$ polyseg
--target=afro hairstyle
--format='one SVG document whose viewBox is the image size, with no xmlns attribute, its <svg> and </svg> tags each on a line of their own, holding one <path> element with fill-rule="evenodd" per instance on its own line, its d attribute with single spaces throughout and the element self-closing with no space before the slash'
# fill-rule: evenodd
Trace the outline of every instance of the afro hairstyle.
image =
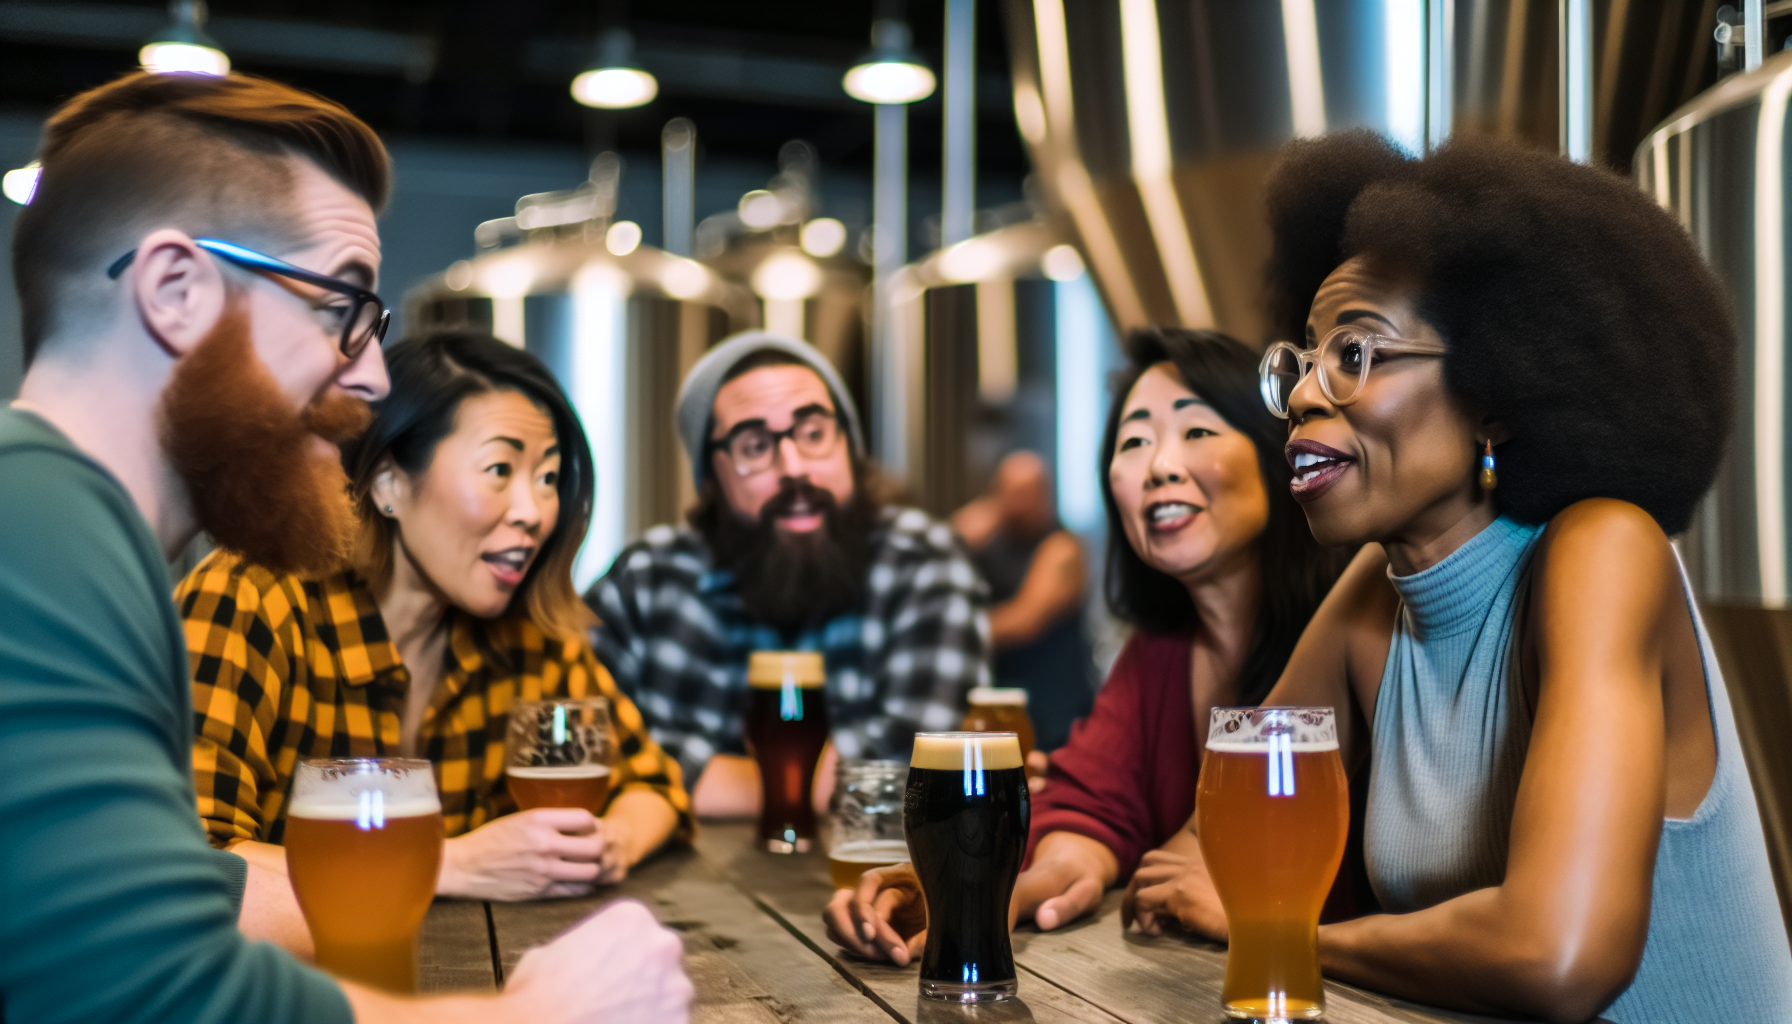
<svg viewBox="0 0 1792 1024">
<path fill-rule="evenodd" d="M 1266 185 L 1274 247 L 1268 269 L 1271 321 L 1282 337 L 1301 339 L 1311 302 L 1327 275 L 1346 260 L 1362 256 L 1374 273 L 1416 281 L 1416 311 L 1446 343 L 1445 382 L 1451 392 L 1504 425 L 1511 437 L 1496 448 L 1499 484 L 1493 496 L 1500 514 L 1539 524 L 1584 497 L 1610 497 L 1638 504 L 1670 534 L 1683 531 L 1723 458 L 1737 387 L 1737 337 L 1730 299 L 1680 225 L 1623 177 L 1536 149 L 1484 137 L 1459 137 L 1420 159 L 1408 159 L 1377 134 L 1362 129 L 1286 145 Z"/>
</svg>

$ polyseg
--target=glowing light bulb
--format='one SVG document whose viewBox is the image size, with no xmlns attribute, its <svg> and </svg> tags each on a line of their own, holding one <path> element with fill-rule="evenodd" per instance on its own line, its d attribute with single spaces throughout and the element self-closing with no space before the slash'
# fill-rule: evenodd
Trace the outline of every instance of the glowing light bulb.
<svg viewBox="0 0 1792 1024">
<path fill-rule="evenodd" d="M 794 301 L 808 298 L 820 290 L 823 280 L 821 269 L 808 257 L 798 252 L 786 251 L 772 255 L 756 268 L 751 277 L 751 284 L 755 293 L 765 299 L 773 301 Z"/>
<path fill-rule="evenodd" d="M 156 73 L 182 73 L 223 76 L 229 73 L 230 59 L 223 51 L 212 47 L 187 42 L 151 42 L 142 47 L 139 53 L 139 60 L 144 69 Z"/>
<path fill-rule="evenodd" d="M 570 91 L 577 102 L 590 107 L 605 109 L 622 109 L 640 106 L 652 101 L 658 94 L 657 80 L 651 73 L 635 68 L 610 67 L 585 71 L 574 78 Z"/>
<path fill-rule="evenodd" d="M 864 102 L 878 104 L 903 104 L 915 102 L 925 98 L 935 92 L 936 80 L 931 70 L 922 65 L 900 61 L 877 61 L 852 67 L 844 76 L 843 87 L 849 95 Z"/>
<path fill-rule="evenodd" d="M 813 257 L 823 258 L 834 256 L 843 248 L 847 238 L 847 231 L 842 222 L 833 218 L 817 218 L 805 223 L 800 234 L 800 240 L 803 250 Z"/>
<path fill-rule="evenodd" d="M 41 173 L 40 163 L 33 161 L 23 167 L 8 171 L 0 181 L 0 190 L 6 198 L 20 205 L 26 205 L 30 203 L 35 193 Z"/>
<path fill-rule="evenodd" d="M 633 252 L 639 245 L 642 239 L 642 230 L 637 223 L 625 220 L 613 223 L 608 229 L 605 236 L 605 246 L 610 253 L 617 256 L 625 256 Z"/>
<path fill-rule="evenodd" d="M 1044 255 L 1041 261 L 1043 271 L 1047 277 L 1055 281 L 1070 281 L 1081 277 L 1085 271 L 1085 265 L 1080 255 L 1074 247 L 1068 244 L 1059 244 L 1048 250 Z"/>
</svg>

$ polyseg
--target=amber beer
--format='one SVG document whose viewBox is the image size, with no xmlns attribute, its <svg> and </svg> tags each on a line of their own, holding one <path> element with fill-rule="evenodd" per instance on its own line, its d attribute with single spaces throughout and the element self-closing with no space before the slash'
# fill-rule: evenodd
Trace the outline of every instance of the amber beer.
<svg viewBox="0 0 1792 1024">
<path fill-rule="evenodd" d="M 928 937 L 920 968 L 920 991 L 923 998 L 968 1002 L 1003 1000 L 1016 995 L 1017 985 L 1008 924 L 1009 905 L 1028 837 L 1030 806 L 1018 737 L 1012 733 L 959 733 L 917 734 L 905 791 L 904 827 L 913 866 L 920 881 L 928 913 Z"/>
<path fill-rule="evenodd" d="M 583 808 L 598 816 L 602 815 L 606 806 L 611 783 L 609 766 L 600 764 L 565 766 L 513 766 L 506 769 L 508 789 L 520 809 L 525 810 L 543 807 L 560 807 Z"/>
<path fill-rule="evenodd" d="M 507 789 L 522 811 L 543 807 L 583 808 L 600 817 L 605 809 L 611 786 L 614 745 L 607 699 L 600 697 L 556 698 L 517 702 L 511 709 L 505 735 L 505 772 Z"/>
<path fill-rule="evenodd" d="M 445 835 L 439 801 L 428 760 L 392 759 L 305 760 L 297 768 L 283 836 L 291 883 L 314 940 L 317 965 L 343 978 L 403 994 L 418 990 L 417 935 L 435 893 Z"/>
<path fill-rule="evenodd" d="M 762 806 L 758 836 L 765 849 L 779 853 L 807 852 L 813 844 L 817 827 L 811 799 L 814 773 L 830 732 L 825 690 L 825 669 L 821 653 L 760 651 L 750 654 L 748 669 L 749 694 L 745 720 L 746 740 L 761 772 Z"/>
<path fill-rule="evenodd" d="M 908 861 L 910 857 L 906 840 L 860 840 L 836 845 L 828 854 L 830 876 L 835 888 L 853 888 L 857 886 L 863 873 L 873 868 L 888 866 Z"/>
<path fill-rule="evenodd" d="M 1023 687 L 979 687 L 971 688 L 967 697 L 968 710 L 961 725 L 961 730 L 976 732 L 1014 732 L 1018 737 L 1023 759 L 1035 749 L 1035 733 L 1027 709 L 1028 693 Z"/>
<path fill-rule="evenodd" d="M 1338 750 L 1333 708 L 1214 708 L 1197 794 L 1196 827 L 1205 862 L 1225 911 L 1231 941 L 1221 1002 L 1228 1016 L 1269 1020 L 1318 1018 L 1324 1013 L 1323 983 L 1317 957 L 1318 918 L 1343 855 L 1349 814 L 1348 786 Z"/>
</svg>

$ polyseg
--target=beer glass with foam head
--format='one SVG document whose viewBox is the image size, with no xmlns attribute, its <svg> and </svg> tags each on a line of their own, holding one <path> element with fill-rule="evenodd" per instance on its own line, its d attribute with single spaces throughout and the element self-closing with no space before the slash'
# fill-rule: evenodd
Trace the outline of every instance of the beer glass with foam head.
<svg viewBox="0 0 1792 1024">
<path fill-rule="evenodd" d="M 1029 691 L 1018 687 L 993 687 L 979 686 L 971 689 L 967 696 L 967 712 L 961 725 L 961 730 L 979 732 L 1013 732 L 1017 734 L 1021 748 L 1023 759 L 1035 749 L 1035 734 L 1027 708 Z"/>
<path fill-rule="evenodd" d="M 922 888 L 928 914 L 928 937 L 919 972 L 922 997 L 963 1002 L 1003 1000 L 1016 995 L 1017 983 L 1009 931 L 1009 906 L 1028 838 L 1030 804 L 1019 741 L 1014 733 L 917 733 L 905 791 L 904 825 L 911 860 Z"/>
<path fill-rule="evenodd" d="M 583 808 L 601 817 L 610 791 L 614 745 L 608 701 L 601 697 L 521 701 L 512 708 L 506 733 L 505 768 L 508 790 L 521 810 L 543 807 Z"/>
<path fill-rule="evenodd" d="M 1312 1019 L 1324 1014 L 1324 995 L 1316 944 L 1319 915 L 1343 856 L 1349 814 L 1348 785 L 1339 754 L 1333 708 L 1213 708 L 1197 796 L 1196 827 L 1205 862 L 1225 911 L 1230 939 L 1221 1003 L 1230 1017 L 1270 1020 Z"/>
<path fill-rule="evenodd" d="M 831 881 L 837 889 L 855 887 L 866 870 L 907 861 L 910 857 L 903 829 L 903 804 L 908 765 L 899 761 L 842 759 L 836 774 L 836 790 L 831 802 L 834 818 L 828 856 Z"/>
<path fill-rule="evenodd" d="M 315 942 L 317 965 L 338 976 L 396 992 L 416 992 L 418 982 L 417 935 L 435 893 L 445 838 L 440 805 L 430 763 L 416 758 L 306 760 L 295 771 L 284 836 L 290 880 Z"/>
<path fill-rule="evenodd" d="M 830 733 L 825 687 L 825 666 L 820 652 L 753 651 L 748 667 L 749 691 L 745 722 L 746 741 L 760 771 L 763 798 L 758 837 L 768 851 L 780 853 L 808 852 L 815 838 L 816 823 L 812 803 L 813 780 L 819 759 Z"/>
</svg>

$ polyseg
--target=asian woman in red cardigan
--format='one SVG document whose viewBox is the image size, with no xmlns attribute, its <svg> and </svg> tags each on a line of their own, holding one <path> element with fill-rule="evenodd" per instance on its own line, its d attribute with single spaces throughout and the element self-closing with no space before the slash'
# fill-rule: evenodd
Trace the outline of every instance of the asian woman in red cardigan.
<svg viewBox="0 0 1792 1024">
<path fill-rule="evenodd" d="M 1017 882 L 1010 917 L 1051 931 L 1094 910 L 1109 887 L 1128 882 L 1144 855 L 1176 834 L 1192 812 L 1210 708 L 1257 703 L 1275 682 L 1304 627 L 1344 564 L 1346 554 L 1317 546 L 1286 486 L 1292 472 L 1283 453 L 1285 426 L 1267 412 L 1259 395 L 1256 354 L 1233 338 L 1213 332 L 1157 329 L 1128 338 L 1128 364 L 1105 428 L 1102 491 L 1109 524 L 1105 594 L 1113 614 L 1135 627 L 1088 716 L 1074 727 L 1069 743 L 1051 755 L 1044 787 L 1034 794 L 1028 864 Z M 833 941 L 860 955 L 906 965 L 925 944 L 924 910 L 912 869 L 902 865 L 866 872 L 857 888 L 839 890 L 823 914 Z"/>
</svg>

